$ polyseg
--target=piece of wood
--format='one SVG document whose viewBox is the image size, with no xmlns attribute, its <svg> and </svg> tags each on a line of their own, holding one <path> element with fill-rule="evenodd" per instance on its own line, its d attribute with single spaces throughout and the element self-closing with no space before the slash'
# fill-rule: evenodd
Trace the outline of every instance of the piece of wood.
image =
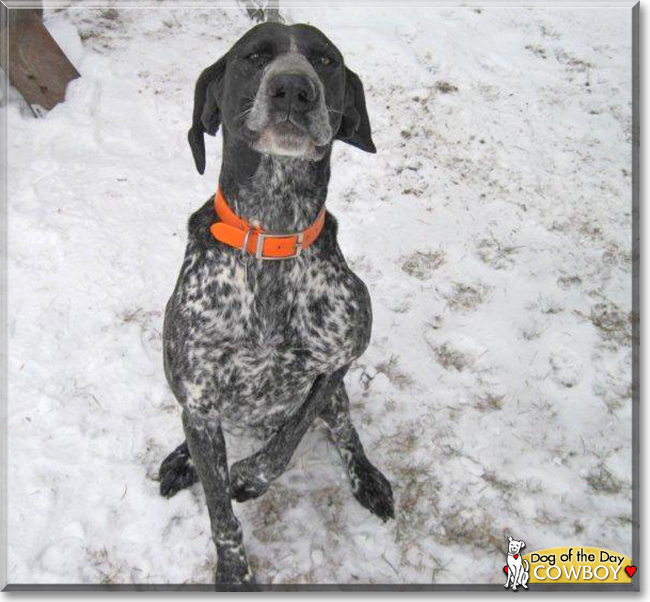
<svg viewBox="0 0 650 602">
<path fill-rule="evenodd" d="M 16 87 L 37 117 L 45 110 L 49 110 L 64 100 L 67 83 L 80 76 L 78 72 L 46 29 L 41 20 L 41 9 L 14 9 L 8 11 L 8 28 L 0 38 L 0 65 L 8 74 L 11 84 Z M 8 42 L 3 38 L 8 35 Z"/>
<path fill-rule="evenodd" d="M 283 22 L 282 18 L 279 12 L 279 0 L 268 0 L 266 10 L 266 22 Z"/>
<path fill-rule="evenodd" d="M 244 0 L 243 4 L 251 20 L 258 22 L 284 22 L 279 12 L 279 0 L 267 0 L 264 7 L 262 2 L 257 2 L 254 0 Z"/>
</svg>

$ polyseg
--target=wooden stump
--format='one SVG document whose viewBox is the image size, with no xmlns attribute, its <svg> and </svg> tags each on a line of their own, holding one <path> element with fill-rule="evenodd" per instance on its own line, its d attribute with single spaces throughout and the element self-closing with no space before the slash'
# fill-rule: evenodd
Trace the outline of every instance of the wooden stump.
<svg viewBox="0 0 650 602">
<path fill-rule="evenodd" d="M 249 16 L 253 21 L 260 22 L 284 22 L 279 12 L 279 0 L 267 0 L 266 7 L 259 6 L 258 3 L 252 0 L 246 0 L 243 2 Z"/>
<path fill-rule="evenodd" d="M 39 116 L 45 110 L 49 110 L 64 100 L 66 88 L 69 82 L 79 76 L 78 72 L 46 29 L 42 22 L 42 9 L 7 9 L 3 6 L 6 26 L 0 34 L 0 65 L 8 74 L 11 84 L 16 87 L 29 105 L 35 115 Z"/>
</svg>

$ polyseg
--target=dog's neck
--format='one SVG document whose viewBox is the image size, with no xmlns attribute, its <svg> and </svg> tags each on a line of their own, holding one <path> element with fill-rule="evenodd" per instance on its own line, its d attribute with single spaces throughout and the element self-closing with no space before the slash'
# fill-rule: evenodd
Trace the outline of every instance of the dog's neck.
<svg viewBox="0 0 650 602">
<path fill-rule="evenodd" d="M 228 203 L 238 216 L 269 232 L 288 233 L 303 230 L 313 223 L 325 202 L 330 174 L 330 148 L 323 159 L 316 161 L 257 153 L 240 141 L 232 139 L 224 131 L 224 150 L 219 185 Z"/>
</svg>

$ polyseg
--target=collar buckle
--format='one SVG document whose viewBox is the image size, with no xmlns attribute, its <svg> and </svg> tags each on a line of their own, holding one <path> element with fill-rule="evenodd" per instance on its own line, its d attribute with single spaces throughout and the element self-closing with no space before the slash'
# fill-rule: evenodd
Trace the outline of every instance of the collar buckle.
<svg viewBox="0 0 650 602">
<path fill-rule="evenodd" d="M 304 234 L 303 232 L 292 234 L 278 234 L 259 232 L 257 234 L 255 256 L 257 259 L 270 260 L 279 260 L 283 259 L 296 258 L 300 256 L 302 252 L 302 243 L 304 239 Z M 263 251 L 264 247 L 264 243 L 267 238 L 279 238 L 283 239 L 296 237 L 295 249 L 292 255 L 278 256 L 264 255 Z"/>
</svg>

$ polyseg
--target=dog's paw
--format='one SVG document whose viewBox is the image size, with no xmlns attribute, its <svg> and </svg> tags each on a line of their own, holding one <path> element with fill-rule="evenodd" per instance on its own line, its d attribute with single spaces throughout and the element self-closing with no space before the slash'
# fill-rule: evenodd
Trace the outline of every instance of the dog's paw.
<svg viewBox="0 0 650 602">
<path fill-rule="evenodd" d="M 245 459 L 234 464 L 230 471 L 230 475 L 231 497 L 241 503 L 259 497 L 267 491 L 269 484 L 266 480 L 262 479 L 255 474 L 255 472 Z"/>
<path fill-rule="evenodd" d="M 383 474 L 368 461 L 364 459 L 364 461 L 356 463 L 350 470 L 350 476 L 352 483 L 353 493 L 359 503 L 385 522 L 389 519 L 394 517 L 394 502 L 392 488 L 390 484 Z"/>
<path fill-rule="evenodd" d="M 233 586 L 232 590 L 239 591 L 259 591 L 254 575 L 249 570 L 244 573 L 234 572 L 227 570 L 221 570 L 217 568 L 215 576 L 215 584 L 218 586 Z M 221 587 L 218 589 L 230 589 Z"/>
<path fill-rule="evenodd" d="M 166 458 L 162 463 L 159 470 L 160 492 L 163 497 L 172 497 L 181 490 L 191 486 L 199 480 L 198 475 L 192 463 L 187 444 L 183 443 Z"/>
<path fill-rule="evenodd" d="M 218 558 L 215 576 L 215 585 L 236 585 L 238 590 L 243 589 L 249 591 L 258 591 L 258 589 L 254 574 L 250 568 L 244 557 L 233 555 L 223 555 Z"/>
</svg>

